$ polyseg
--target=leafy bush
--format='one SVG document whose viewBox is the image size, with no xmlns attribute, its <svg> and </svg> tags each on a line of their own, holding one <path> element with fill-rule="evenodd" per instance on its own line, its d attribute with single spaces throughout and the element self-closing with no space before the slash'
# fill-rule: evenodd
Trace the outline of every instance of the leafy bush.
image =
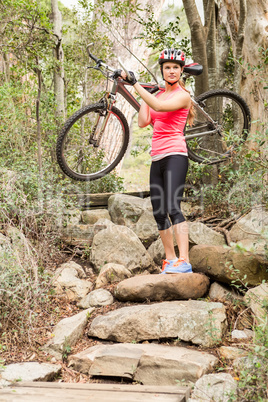
<svg viewBox="0 0 268 402">
<path fill-rule="evenodd" d="M 208 210 L 213 210 L 222 211 L 223 214 L 231 214 L 246 211 L 254 206 L 262 204 L 268 206 L 267 172 L 268 166 L 267 154 L 268 150 L 268 143 L 263 139 L 263 135 L 257 131 L 257 134 L 250 137 L 246 143 L 240 146 L 234 159 L 218 166 L 210 166 L 194 163 L 190 163 L 187 179 L 188 188 L 187 195 L 193 197 L 199 197 L 204 207 Z M 206 181 L 211 182 L 214 184 L 206 184 Z M 266 137 L 268 132 L 266 128 Z"/>
</svg>

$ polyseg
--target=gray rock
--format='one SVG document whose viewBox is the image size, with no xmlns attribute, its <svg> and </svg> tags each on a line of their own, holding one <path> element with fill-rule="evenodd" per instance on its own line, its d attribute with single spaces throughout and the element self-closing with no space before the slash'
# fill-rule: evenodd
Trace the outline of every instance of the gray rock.
<svg viewBox="0 0 268 402">
<path fill-rule="evenodd" d="M 118 342 L 127 342 L 157 339 L 174 338 L 179 338 L 184 341 L 205 346 L 209 346 L 218 343 L 226 329 L 226 320 L 225 307 L 220 303 L 213 303 L 192 300 L 190 301 L 179 301 L 165 302 L 148 305 L 138 305 L 120 308 L 105 315 L 96 317 L 92 322 L 88 334 L 91 336 Z"/>
<path fill-rule="evenodd" d="M 260 262 L 265 264 L 268 265 L 267 243 L 267 239 L 258 238 L 257 240 L 249 239 L 245 238 L 247 239 L 243 239 L 237 243 L 237 244 L 243 248 L 247 251 L 251 252 Z"/>
<path fill-rule="evenodd" d="M 83 279 L 79 279 L 79 276 L 84 277 L 86 276 L 81 266 L 72 261 L 62 265 L 56 270 L 55 274 L 55 278 L 53 283 L 55 287 L 57 293 L 61 294 L 65 292 L 70 301 L 78 301 L 82 299 L 91 291 L 93 287 L 93 283 L 87 280 Z"/>
<path fill-rule="evenodd" d="M 244 300 L 248 306 L 249 306 L 256 317 L 259 324 L 264 324 L 266 319 L 267 319 L 268 303 L 268 284 L 266 283 L 262 283 L 262 284 L 258 286 L 247 291 L 244 297 Z"/>
<path fill-rule="evenodd" d="M 196 245 L 191 248 L 190 253 L 190 261 L 195 272 L 201 272 L 207 275 L 216 281 L 231 284 L 234 280 L 246 282 L 250 287 L 258 284 L 264 280 L 268 279 L 268 273 L 266 270 L 265 266 L 258 261 L 255 256 L 248 252 L 242 253 L 229 247 L 204 245 Z"/>
<path fill-rule="evenodd" d="M 199 402 L 205 401 L 209 402 L 214 401 L 228 402 L 230 397 L 228 395 L 231 393 L 236 393 L 237 384 L 230 374 L 226 373 L 220 373 L 216 374 L 208 374 L 203 376 L 195 383 L 194 390 L 191 397 L 190 401 L 201 401 Z"/>
<path fill-rule="evenodd" d="M 147 249 L 159 236 L 159 232 L 152 212 L 147 210 L 145 210 L 140 217 L 133 230 L 145 246 Z"/>
<path fill-rule="evenodd" d="M 188 217 L 192 216 L 193 212 L 193 208 L 191 204 L 187 202 L 182 201 L 180 205 L 182 213 L 185 216 L 183 217 Z"/>
<path fill-rule="evenodd" d="M 95 358 L 95 356 L 99 354 L 103 349 L 107 348 L 107 345 L 98 344 L 80 352 L 76 354 L 70 355 L 68 358 L 68 367 L 72 367 L 75 370 L 84 374 L 88 375 L 91 366 Z"/>
<path fill-rule="evenodd" d="M 85 224 L 89 224 L 93 225 L 94 224 L 101 219 L 104 219 L 111 220 L 111 218 L 109 212 L 105 209 L 93 209 L 89 210 L 86 210 L 82 212 L 82 222 Z"/>
<path fill-rule="evenodd" d="M 162 264 L 163 259 L 165 259 L 165 252 L 163 244 L 161 238 L 160 238 L 153 242 L 148 249 L 148 252 L 155 263 L 159 266 L 163 265 Z M 173 242 L 176 255 L 179 255 L 177 246 L 175 236 L 173 236 Z"/>
<path fill-rule="evenodd" d="M 3 387 L 7 387 L 12 384 L 10 383 L 12 382 L 2 379 L 1 377 L 0 379 L 0 389 L 5 388 Z"/>
<path fill-rule="evenodd" d="M 219 349 L 220 354 L 222 358 L 229 360 L 233 360 L 237 358 L 242 357 L 247 355 L 247 351 L 244 350 L 236 347 L 226 346 L 221 346 Z"/>
<path fill-rule="evenodd" d="M 56 279 L 61 275 L 62 277 L 66 275 L 68 275 L 68 269 L 70 273 L 72 272 L 74 276 L 81 278 L 81 279 L 86 278 L 86 275 L 82 267 L 78 264 L 73 261 L 69 261 L 69 262 L 61 264 L 57 270 L 56 271 L 54 277 Z"/>
<path fill-rule="evenodd" d="M 7 365 L 1 375 L 4 380 L 12 382 L 19 381 L 51 381 L 56 375 L 60 373 L 61 369 L 61 365 L 57 365 L 45 363 L 31 362 L 25 362 L 23 363 L 18 363 Z"/>
<path fill-rule="evenodd" d="M 131 272 L 121 264 L 109 263 L 110 264 L 105 264 L 101 269 L 96 281 L 96 289 L 100 288 L 108 284 L 122 281 L 123 280 L 132 276 Z"/>
<path fill-rule="evenodd" d="M 205 275 L 195 274 L 189 274 L 168 275 L 140 275 L 125 280 L 119 283 L 116 288 L 114 294 L 116 298 L 122 301 L 132 301 L 137 302 L 149 300 L 153 301 L 170 300 L 184 300 L 201 298 L 207 292 L 209 285 L 209 279 Z"/>
<path fill-rule="evenodd" d="M 100 376 L 113 376 L 133 379 L 135 373 L 141 357 L 143 353 L 143 349 L 139 345 L 127 344 L 122 344 L 116 345 L 110 345 L 103 348 L 96 354 L 93 362 L 89 370 L 89 375 Z"/>
<path fill-rule="evenodd" d="M 239 340 L 248 339 L 252 338 L 254 334 L 254 332 L 250 330 L 233 330 L 231 334 L 233 340 L 234 339 Z"/>
<path fill-rule="evenodd" d="M 128 269 L 132 271 L 137 269 L 143 270 L 152 266 L 153 262 L 150 256 L 135 233 L 127 227 L 116 225 L 112 225 L 112 226 L 99 232 L 95 235 L 93 240 L 90 259 L 95 268 L 99 270 L 107 263 L 115 263 L 124 265 Z"/>
<path fill-rule="evenodd" d="M 151 257 L 156 264 L 160 266 L 163 259 L 165 259 L 165 252 L 163 244 L 161 239 L 159 237 L 159 239 L 152 243 L 148 249 L 148 252 Z"/>
<path fill-rule="evenodd" d="M 71 366 L 77 371 L 96 376 L 116 376 L 124 378 L 128 378 L 146 385 L 175 385 L 180 380 L 195 382 L 198 378 L 212 369 L 217 363 L 217 358 L 209 353 L 178 347 L 174 347 L 152 344 L 137 344 L 123 343 L 125 344 L 103 345 L 97 345 L 75 355 L 69 356 L 69 366 Z"/>
<path fill-rule="evenodd" d="M 44 350 L 58 358 L 61 357 L 64 352 L 66 347 L 70 347 L 74 346 L 81 336 L 87 324 L 88 319 L 90 315 L 94 310 L 94 308 L 90 308 L 71 317 L 65 318 L 62 320 L 55 326 L 52 339 L 46 344 Z"/>
<path fill-rule="evenodd" d="M 115 194 L 110 197 L 108 201 L 108 210 L 113 222 L 118 225 L 124 225 L 132 228 L 134 224 L 138 221 L 144 210 L 144 199 L 138 197 L 122 194 Z"/>
<path fill-rule="evenodd" d="M 266 212 L 264 207 L 260 206 L 261 207 L 256 207 L 252 209 L 250 213 L 243 217 L 234 225 L 230 231 L 230 237 L 233 242 L 237 242 L 244 239 L 252 239 L 253 241 L 257 241 L 261 238 L 268 226 L 268 213 Z"/>
<path fill-rule="evenodd" d="M 111 220 L 107 219 L 99 219 L 93 226 L 93 232 L 94 236 L 99 232 L 102 230 L 106 229 L 110 229 L 112 231 L 113 226 L 114 228 L 114 224 Z"/>
<path fill-rule="evenodd" d="M 237 300 L 243 300 L 243 296 L 240 295 L 234 291 L 234 290 L 216 282 L 215 282 L 210 286 L 209 295 L 210 299 L 215 299 L 228 301 Z"/>
<path fill-rule="evenodd" d="M 104 289 L 96 289 L 90 293 L 78 303 L 78 307 L 84 308 L 95 307 L 105 306 L 109 305 L 113 303 L 114 299 L 111 293 L 108 291 Z"/>
<path fill-rule="evenodd" d="M 215 231 L 208 227 L 204 224 L 200 222 L 190 222 L 188 223 L 189 229 L 189 242 L 195 245 L 204 244 L 219 246 L 227 244 L 226 243 L 224 236 L 222 234 Z"/>
<path fill-rule="evenodd" d="M 92 225 L 78 224 L 74 224 L 76 225 L 68 225 L 61 230 L 61 239 L 65 242 L 72 245 L 90 245 L 92 242 L 94 234 Z"/>
</svg>

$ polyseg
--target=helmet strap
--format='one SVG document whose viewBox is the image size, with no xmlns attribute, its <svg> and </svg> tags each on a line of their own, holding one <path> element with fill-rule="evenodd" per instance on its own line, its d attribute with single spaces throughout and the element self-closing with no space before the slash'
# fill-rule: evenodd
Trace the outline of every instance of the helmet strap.
<svg viewBox="0 0 268 402">
<path fill-rule="evenodd" d="M 178 80 L 173 83 L 172 83 L 168 81 L 163 78 L 164 81 L 166 82 L 171 86 L 172 86 L 177 83 L 180 81 Z"/>
</svg>

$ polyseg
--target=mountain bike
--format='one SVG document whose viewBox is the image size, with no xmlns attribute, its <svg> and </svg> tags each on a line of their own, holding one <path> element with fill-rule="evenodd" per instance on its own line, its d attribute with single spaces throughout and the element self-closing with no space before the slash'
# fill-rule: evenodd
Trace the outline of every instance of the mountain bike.
<svg viewBox="0 0 268 402">
<path fill-rule="evenodd" d="M 86 181 L 99 179 L 113 170 L 121 161 L 129 145 L 129 125 L 124 115 L 115 105 L 117 93 L 121 94 L 125 99 L 138 112 L 141 104 L 128 89 L 129 83 L 118 76 L 118 71 L 110 67 L 100 59 L 93 55 L 87 47 L 88 55 L 96 64 L 92 67 L 102 73 L 108 81 L 112 81 L 112 89 L 108 92 L 96 103 L 87 105 L 76 112 L 67 120 L 59 134 L 56 147 L 57 160 L 59 165 L 65 174 L 75 180 Z M 195 109 L 195 118 L 192 126 L 186 125 L 184 132 L 189 158 L 195 162 L 207 164 L 217 164 L 232 159 L 238 147 L 246 140 L 250 127 L 251 119 L 249 107 L 241 96 L 227 89 L 218 89 L 206 92 L 192 99 Z M 202 73 L 203 67 L 195 62 L 184 66 L 184 81 L 191 76 L 196 76 Z M 164 89 L 157 84 L 145 83 L 139 83 L 152 94 Z"/>
</svg>

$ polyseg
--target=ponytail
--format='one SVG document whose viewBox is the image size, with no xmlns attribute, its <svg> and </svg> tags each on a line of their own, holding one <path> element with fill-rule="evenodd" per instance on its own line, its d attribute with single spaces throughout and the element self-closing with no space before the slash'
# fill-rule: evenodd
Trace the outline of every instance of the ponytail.
<svg viewBox="0 0 268 402">
<path fill-rule="evenodd" d="M 194 121 L 195 113 L 194 105 L 191 99 L 191 104 L 188 115 L 187 121 L 190 126 L 192 126 Z M 185 84 L 184 84 L 183 80 L 179 80 L 179 84 L 186 92 L 190 93 L 190 91 L 185 88 Z"/>
</svg>

